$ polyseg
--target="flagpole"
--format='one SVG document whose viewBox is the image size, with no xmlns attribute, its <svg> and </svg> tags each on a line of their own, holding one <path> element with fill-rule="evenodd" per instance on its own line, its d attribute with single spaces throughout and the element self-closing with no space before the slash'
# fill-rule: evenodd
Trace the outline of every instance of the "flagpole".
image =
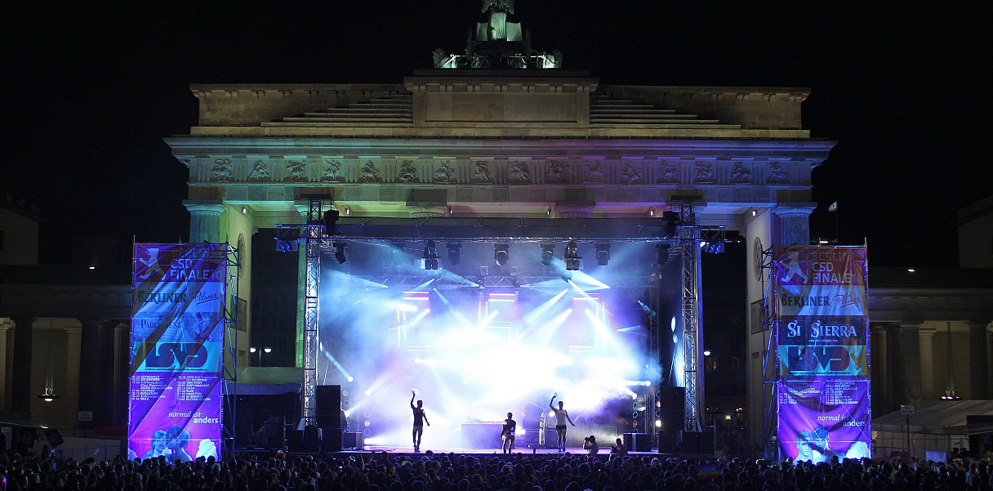
<svg viewBox="0 0 993 491">
<path fill-rule="evenodd" d="M 836 231 L 836 245 L 840 245 L 840 240 L 839 227 L 838 222 L 839 224 L 837 208 L 836 210 L 835 208 L 834 215 L 835 213 Z"/>
</svg>

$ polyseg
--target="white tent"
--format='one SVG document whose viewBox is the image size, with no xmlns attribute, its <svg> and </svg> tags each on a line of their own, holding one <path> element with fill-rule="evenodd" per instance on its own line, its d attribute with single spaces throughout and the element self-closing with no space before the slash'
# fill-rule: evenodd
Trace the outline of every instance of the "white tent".
<svg viewBox="0 0 993 491">
<path fill-rule="evenodd" d="M 909 417 L 909 437 L 913 455 L 919 458 L 928 458 L 932 460 L 944 460 L 944 454 L 955 448 L 969 449 L 969 435 L 993 432 L 993 425 L 968 421 L 968 416 L 986 416 L 993 419 L 993 400 L 965 400 L 951 401 L 939 400 L 937 401 L 922 401 L 915 404 L 915 414 L 907 416 L 896 411 L 872 420 L 875 455 L 879 457 L 887 456 L 895 452 L 906 452 L 908 447 L 908 428 L 907 423 Z"/>
</svg>

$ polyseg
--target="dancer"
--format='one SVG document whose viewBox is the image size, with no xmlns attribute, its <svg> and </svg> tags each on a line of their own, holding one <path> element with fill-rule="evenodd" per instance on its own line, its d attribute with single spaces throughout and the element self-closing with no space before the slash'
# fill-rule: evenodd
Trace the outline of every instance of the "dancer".
<svg viewBox="0 0 993 491">
<path fill-rule="evenodd" d="M 552 404 L 557 396 L 557 394 L 553 394 L 548 406 L 553 410 L 556 421 L 557 445 L 560 451 L 564 452 L 565 450 L 567 428 L 566 423 L 567 419 L 572 426 L 576 426 L 575 425 L 569 416 L 568 411 L 564 409 L 564 402 L 559 400 L 557 410 Z"/>
<path fill-rule="evenodd" d="M 504 422 L 501 436 L 503 440 L 502 448 L 503 454 L 508 454 L 512 452 L 515 438 L 516 422 L 512 418 L 512 412 L 507 412 L 507 418 Z"/>
<path fill-rule="evenodd" d="M 419 452 L 420 443 L 423 431 L 423 425 L 426 423 L 429 427 L 430 424 L 422 407 L 424 402 L 421 400 L 417 400 L 416 408 L 414 404 L 414 399 L 416 396 L 416 392 L 412 390 L 412 397 L 410 402 L 410 406 L 413 412 L 414 421 L 413 426 L 412 435 L 415 453 Z"/>
</svg>

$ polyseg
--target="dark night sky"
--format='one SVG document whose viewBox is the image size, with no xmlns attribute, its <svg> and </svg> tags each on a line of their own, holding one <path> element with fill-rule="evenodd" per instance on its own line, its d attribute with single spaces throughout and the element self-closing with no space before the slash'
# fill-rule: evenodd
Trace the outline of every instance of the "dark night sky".
<svg viewBox="0 0 993 491">
<path fill-rule="evenodd" d="M 608 84 L 795 86 L 813 88 L 803 108 L 804 126 L 816 137 L 839 141 L 828 160 L 814 172 L 814 199 L 821 205 L 812 217 L 812 234 L 833 237 L 835 222 L 824 208 L 837 199 L 842 243 L 860 244 L 867 237 L 873 266 L 952 266 L 957 264 L 956 210 L 993 192 L 990 132 L 981 116 L 990 115 L 991 11 L 987 3 L 954 9 L 941 2 L 686 2 L 517 0 L 515 18 L 531 30 L 535 48 L 563 50 L 567 68 L 589 69 Z M 462 52 L 468 26 L 481 17 L 478 0 L 438 0 L 430 2 L 223 2 L 129 3 L 111 10 L 84 3 L 69 7 L 53 4 L 9 9 L 6 23 L 5 157 L 0 174 L 0 189 L 19 193 L 42 206 L 42 237 L 53 240 L 79 235 L 115 235 L 126 241 L 174 241 L 188 233 L 188 215 L 184 208 L 186 169 L 171 156 L 161 137 L 186 133 L 196 122 L 197 102 L 188 89 L 190 83 L 399 82 L 414 69 L 429 68 L 431 49 Z"/>
</svg>

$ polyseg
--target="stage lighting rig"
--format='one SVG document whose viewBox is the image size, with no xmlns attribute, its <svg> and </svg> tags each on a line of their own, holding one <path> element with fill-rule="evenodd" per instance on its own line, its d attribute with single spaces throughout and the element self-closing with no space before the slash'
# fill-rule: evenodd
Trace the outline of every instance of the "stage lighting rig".
<svg viewBox="0 0 993 491">
<path fill-rule="evenodd" d="M 508 262 L 509 258 L 509 244 L 494 244 L 494 259 L 497 265 L 502 267 Z"/>
<path fill-rule="evenodd" d="M 295 252 L 299 250 L 300 231 L 299 227 L 293 226 L 277 226 L 275 239 L 277 243 L 277 251 L 283 253 Z"/>
<path fill-rule="evenodd" d="M 347 259 L 345 251 L 347 244 L 343 241 L 334 241 L 332 245 L 335 251 L 334 256 L 339 263 L 340 264 L 345 263 Z"/>
<path fill-rule="evenodd" d="M 448 261 L 450 266 L 458 266 L 461 261 L 461 242 L 447 242 L 448 257 Z"/>
<path fill-rule="evenodd" d="M 541 251 L 541 264 L 545 266 L 549 266 L 551 264 L 554 257 L 554 244 L 548 243 L 540 243 Z"/>
<path fill-rule="evenodd" d="M 724 241 L 718 241 L 714 242 L 706 242 L 702 243 L 704 247 L 704 252 L 711 254 L 720 254 L 725 252 L 725 245 Z"/>
<path fill-rule="evenodd" d="M 677 226 L 680 225 L 680 219 L 679 214 L 673 211 L 667 211 L 662 213 L 662 232 L 661 236 L 665 238 L 675 238 Z"/>
<path fill-rule="evenodd" d="M 324 212 L 323 217 L 323 222 L 326 228 L 327 235 L 332 236 L 336 233 L 336 224 L 340 216 L 339 210 L 332 209 Z"/>
<path fill-rule="evenodd" d="M 574 240 L 570 240 L 570 242 L 566 245 L 563 260 L 565 262 L 566 270 L 572 271 L 581 269 L 581 258 L 578 254 L 578 246 Z"/>
<path fill-rule="evenodd" d="M 657 252 L 656 263 L 660 266 L 664 266 L 668 262 L 669 258 L 669 254 L 670 244 L 660 243 L 656 245 Z"/>
<path fill-rule="evenodd" d="M 603 266 L 607 266 L 610 258 L 610 244 L 596 244 L 596 257 L 598 265 Z"/>
<path fill-rule="evenodd" d="M 429 240 L 426 245 L 423 253 L 424 269 L 431 271 L 438 270 L 439 266 L 439 257 L 437 253 L 435 241 Z"/>
</svg>

